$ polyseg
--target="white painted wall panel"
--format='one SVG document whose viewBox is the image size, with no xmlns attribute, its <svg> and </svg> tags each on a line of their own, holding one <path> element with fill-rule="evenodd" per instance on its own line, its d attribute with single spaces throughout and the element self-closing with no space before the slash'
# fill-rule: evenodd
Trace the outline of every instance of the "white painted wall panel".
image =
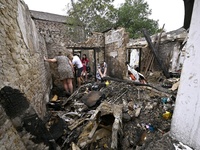
<svg viewBox="0 0 200 150">
<path fill-rule="evenodd" d="M 194 6 L 192 19 L 190 27 L 189 38 L 188 42 L 186 46 L 186 57 L 184 62 L 183 67 L 179 89 L 178 93 L 174 112 L 172 120 L 171 131 L 172 136 L 174 137 L 181 142 L 185 144 L 198 150 L 200 149 L 200 1 L 196 0 Z"/>
</svg>

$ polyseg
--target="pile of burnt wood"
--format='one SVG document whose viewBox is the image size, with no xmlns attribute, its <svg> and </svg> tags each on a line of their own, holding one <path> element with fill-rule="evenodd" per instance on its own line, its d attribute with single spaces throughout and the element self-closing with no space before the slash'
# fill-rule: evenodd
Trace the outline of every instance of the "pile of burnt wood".
<svg viewBox="0 0 200 150">
<path fill-rule="evenodd" d="M 148 147 L 148 144 L 160 139 L 170 130 L 171 119 L 173 112 L 176 92 L 147 84 L 143 84 L 127 80 L 123 80 L 111 78 L 107 78 L 105 83 L 87 83 L 79 88 L 68 98 L 54 95 L 51 102 L 47 103 L 49 118 L 46 123 L 47 130 L 51 130 L 51 134 L 54 135 L 54 139 L 61 149 L 71 149 L 75 150 L 84 149 L 131 149 Z"/>
</svg>

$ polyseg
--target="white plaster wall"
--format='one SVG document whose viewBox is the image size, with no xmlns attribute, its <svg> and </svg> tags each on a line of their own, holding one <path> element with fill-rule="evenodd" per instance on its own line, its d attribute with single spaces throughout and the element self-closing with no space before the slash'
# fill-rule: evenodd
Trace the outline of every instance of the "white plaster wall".
<svg viewBox="0 0 200 150">
<path fill-rule="evenodd" d="M 139 50 L 137 49 L 131 49 L 130 60 L 130 66 L 133 67 L 139 66 Z"/>
<path fill-rule="evenodd" d="M 177 97 L 176 102 L 175 108 L 172 120 L 171 131 L 172 136 L 174 137 L 181 142 L 197 150 L 200 150 L 200 1 L 196 0 L 194 6 L 192 19 L 190 27 L 189 38 L 188 42 L 186 46 L 186 57 L 184 62 L 183 67 L 180 84 Z"/>
</svg>

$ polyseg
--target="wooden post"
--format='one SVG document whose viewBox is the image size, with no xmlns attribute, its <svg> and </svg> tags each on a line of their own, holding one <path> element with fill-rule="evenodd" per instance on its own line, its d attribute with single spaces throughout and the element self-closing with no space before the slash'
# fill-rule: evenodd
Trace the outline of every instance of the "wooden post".
<svg viewBox="0 0 200 150">
<path fill-rule="evenodd" d="M 95 63 L 94 61 L 94 69 L 95 81 L 97 80 L 96 77 L 97 68 L 96 57 L 96 53 L 97 49 L 95 47 L 93 50 L 94 53 L 93 54 Z"/>
<path fill-rule="evenodd" d="M 165 24 L 163 24 L 163 26 L 161 30 L 156 43 L 155 44 L 155 49 L 158 51 L 161 38 L 162 34 L 162 33 L 164 29 Z M 153 55 L 150 65 L 149 69 L 151 70 L 153 65 L 154 59 L 155 58 L 154 55 Z"/>
<path fill-rule="evenodd" d="M 157 50 L 154 46 L 152 42 L 150 37 L 145 29 L 142 30 L 146 40 L 148 43 L 148 44 L 154 55 L 156 60 L 158 63 L 160 67 L 163 71 L 164 74 L 166 78 L 169 78 L 170 76 L 169 72 L 167 71 L 162 62 L 159 58 L 158 53 L 157 55 Z"/>
<path fill-rule="evenodd" d="M 113 149 L 117 149 L 118 143 L 118 135 L 123 134 L 123 133 L 119 131 L 121 131 L 122 123 L 122 106 L 117 105 L 113 105 L 114 109 L 113 107 L 113 112 L 115 119 L 115 120 L 112 127 L 112 139 L 111 148 Z"/>
</svg>

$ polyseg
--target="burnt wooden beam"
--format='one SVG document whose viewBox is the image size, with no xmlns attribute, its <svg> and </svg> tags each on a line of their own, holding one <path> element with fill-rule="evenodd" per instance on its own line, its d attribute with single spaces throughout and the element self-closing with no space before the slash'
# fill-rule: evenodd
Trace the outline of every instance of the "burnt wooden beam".
<svg viewBox="0 0 200 150">
<path fill-rule="evenodd" d="M 194 0 L 183 0 L 184 2 L 184 9 L 185 13 L 184 18 L 184 22 L 183 27 L 187 30 L 190 26 L 191 19 L 193 10 L 194 2 Z"/>
<path fill-rule="evenodd" d="M 159 50 L 159 46 L 161 38 L 164 28 L 165 24 L 164 24 L 161 30 L 157 40 L 155 44 L 155 47 L 157 51 Z M 149 67 L 150 71 L 152 69 L 153 63 L 155 58 L 153 54 L 152 56 L 152 60 Z"/>
<path fill-rule="evenodd" d="M 141 65 L 142 53 L 142 48 L 138 48 L 139 52 L 139 61 L 138 70 L 136 71 L 141 72 Z"/>
<path fill-rule="evenodd" d="M 162 62 L 159 58 L 158 53 L 157 55 L 157 50 L 154 46 L 149 35 L 146 30 L 147 29 L 143 29 L 142 31 L 148 44 L 154 55 L 157 62 L 158 62 L 159 66 L 163 72 L 166 78 L 169 78 L 170 76 L 169 72 L 167 71 Z"/>
<path fill-rule="evenodd" d="M 113 81 L 126 83 L 131 85 L 140 86 L 144 86 L 149 87 L 163 93 L 169 94 L 173 94 L 169 91 L 162 90 L 164 89 L 162 88 L 153 86 L 153 85 L 141 83 L 142 82 L 136 82 L 132 80 L 124 79 L 122 79 L 114 78 L 110 77 L 107 76 L 103 78 L 104 80 Z"/>
<path fill-rule="evenodd" d="M 115 118 L 112 128 L 112 137 L 111 148 L 115 150 L 116 149 L 118 148 L 119 136 L 122 136 L 123 135 L 122 128 L 122 106 L 117 105 L 113 105 L 114 109 L 113 107 L 113 114 Z"/>
<path fill-rule="evenodd" d="M 98 49 L 94 49 L 93 58 L 94 56 L 94 67 L 95 79 L 96 81 L 96 76 L 97 68 L 96 57 L 96 53 Z"/>
<path fill-rule="evenodd" d="M 66 46 L 67 49 L 71 49 L 82 50 L 91 50 L 95 49 L 98 50 L 99 48 L 99 50 L 104 48 L 106 47 L 95 47 L 81 46 Z"/>
<path fill-rule="evenodd" d="M 163 26 L 158 37 L 157 41 L 155 45 L 155 48 L 158 50 L 161 39 L 162 34 L 164 30 L 165 24 L 163 24 Z"/>
</svg>

